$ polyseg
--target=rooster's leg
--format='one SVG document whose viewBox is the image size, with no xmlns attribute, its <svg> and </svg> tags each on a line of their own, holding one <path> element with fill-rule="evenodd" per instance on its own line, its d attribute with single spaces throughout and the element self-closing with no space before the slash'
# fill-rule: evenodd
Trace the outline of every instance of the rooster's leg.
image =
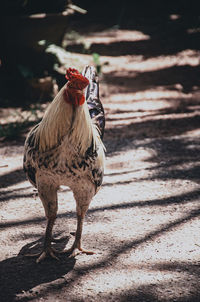
<svg viewBox="0 0 200 302">
<path fill-rule="evenodd" d="M 39 187 L 38 189 L 39 195 L 44 207 L 46 216 L 47 218 L 47 223 L 45 235 L 44 245 L 42 253 L 38 254 L 41 255 L 37 258 L 36 262 L 38 263 L 48 256 L 58 259 L 55 255 L 54 252 L 56 252 L 51 245 L 52 240 L 53 242 L 52 236 L 52 232 L 54 223 L 56 219 L 58 205 L 57 207 L 57 189 L 52 186 L 44 185 Z"/>
<path fill-rule="evenodd" d="M 38 263 L 42 261 L 42 260 L 48 256 L 49 256 L 58 260 L 59 259 L 55 256 L 54 252 L 56 252 L 56 250 L 51 246 L 52 238 L 52 231 L 55 220 L 54 216 L 49 218 L 46 219 L 48 219 L 47 224 L 45 236 L 44 246 L 43 251 L 39 257 L 37 258 L 36 262 Z"/>
<path fill-rule="evenodd" d="M 82 234 L 84 218 L 88 208 L 91 200 L 94 195 L 95 190 L 94 190 L 93 186 L 90 191 L 89 188 L 86 194 L 86 192 L 82 192 L 82 194 L 79 190 L 79 194 L 74 193 L 77 205 L 77 226 L 74 243 L 70 249 L 66 249 L 62 251 L 62 252 L 70 254 L 70 257 L 74 257 L 79 254 L 81 253 L 90 254 L 94 254 L 94 252 L 86 250 L 82 248 L 81 243 Z"/>
<path fill-rule="evenodd" d="M 82 235 L 83 223 L 85 215 L 85 212 L 81 214 L 82 215 L 77 214 L 77 228 L 75 236 L 75 239 L 73 244 L 71 248 L 67 250 L 62 251 L 71 255 L 70 256 L 70 257 L 74 257 L 79 254 L 81 253 L 90 254 L 94 254 L 94 252 L 86 250 L 81 247 L 81 239 Z"/>
</svg>

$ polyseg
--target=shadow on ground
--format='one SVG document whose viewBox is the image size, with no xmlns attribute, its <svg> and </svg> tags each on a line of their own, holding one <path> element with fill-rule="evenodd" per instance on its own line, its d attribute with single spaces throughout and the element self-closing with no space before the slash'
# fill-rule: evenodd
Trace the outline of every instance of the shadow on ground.
<svg viewBox="0 0 200 302">
<path fill-rule="evenodd" d="M 27 291 L 30 296 L 32 292 L 31 289 L 39 285 L 54 281 L 62 277 L 72 271 L 74 267 L 76 261 L 72 257 L 71 259 L 64 256 L 59 256 L 59 261 L 51 259 L 46 259 L 46 261 L 37 265 L 35 261 L 37 257 L 28 257 L 24 255 L 30 255 L 30 253 L 36 253 L 41 251 L 43 243 L 43 239 L 39 239 L 24 246 L 17 257 L 8 258 L 0 263 L 0 274 L 1 301 L 9 302 L 17 300 L 15 295 L 22 294 Z M 69 238 L 61 238 L 63 239 L 61 244 L 56 244 L 55 246 L 58 250 L 62 250 L 67 242 Z M 38 297 L 41 295 L 36 290 L 33 294 Z M 27 301 L 31 300 L 31 298 L 24 298 L 19 301 Z"/>
</svg>

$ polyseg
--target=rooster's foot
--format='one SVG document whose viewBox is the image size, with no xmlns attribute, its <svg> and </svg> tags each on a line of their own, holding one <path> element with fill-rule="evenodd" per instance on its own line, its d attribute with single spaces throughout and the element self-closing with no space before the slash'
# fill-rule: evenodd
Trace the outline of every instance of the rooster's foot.
<svg viewBox="0 0 200 302">
<path fill-rule="evenodd" d="M 51 257 L 57 260 L 59 260 L 59 259 L 56 255 L 55 257 L 55 253 L 58 253 L 58 251 L 51 247 L 46 248 L 41 254 L 41 252 L 33 254 L 27 254 L 24 256 L 31 257 L 39 257 L 36 259 L 36 263 L 38 263 L 45 259 L 47 257 Z"/>
<path fill-rule="evenodd" d="M 87 250 L 84 249 L 80 247 L 75 247 L 73 246 L 69 249 L 65 249 L 59 253 L 64 253 L 69 255 L 69 258 L 75 257 L 80 254 L 84 254 L 91 255 L 95 254 L 95 252 Z"/>
<path fill-rule="evenodd" d="M 57 252 L 56 250 L 52 248 L 47 248 L 49 249 L 44 250 L 41 255 L 37 258 L 36 263 L 38 263 L 45 259 L 48 255 L 49 256 L 57 260 L 58 260 L 60 259 L 56 256 L 55 255 L 54 253 Z"/>
</svg>

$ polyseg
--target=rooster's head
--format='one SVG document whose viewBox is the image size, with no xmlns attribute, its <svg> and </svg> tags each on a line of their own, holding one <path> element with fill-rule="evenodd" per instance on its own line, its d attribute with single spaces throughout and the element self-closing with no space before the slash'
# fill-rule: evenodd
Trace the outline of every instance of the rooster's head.
<svg viewBox="0 0 200 302">
<path fill-rule="evenodd" d="M 69 68 L 66 72 L 66 79 L 68 80 L 65 92 L 65 98 L 66 102 L 71 104 L 74 106 L 79 106 L 85 103 L 84 89 L 88 86 L 89 83 L 89 80 L 81 74 L 77 70 L 73 68 Z"/>
</svg>

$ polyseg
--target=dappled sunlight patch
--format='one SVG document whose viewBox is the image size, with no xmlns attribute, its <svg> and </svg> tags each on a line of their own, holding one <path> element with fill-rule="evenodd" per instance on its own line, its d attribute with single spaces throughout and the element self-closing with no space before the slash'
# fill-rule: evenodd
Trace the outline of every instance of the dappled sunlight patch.
<svg viewBox="0 0 200 302">
<path fill-rule="evenodd" d="M 131 93 L 127 93 L 123 92 L 125 93 L 116 93 L 116 94 L 114 93 L 110 96 L 109 97 L 110 102 L 114 102 L 116 105 L 117 107 L 117 104 L 121 102 L 126 103 L 126 102 L 128 103 L 134 101 L 133 95 L 135 94 Z M 105 107 L 108 107 L 109 108 L 108 104 L 106 102 Z"/>
<path fill-rule="evenodd" d="M 182 260 L 195 259 L 198 255 L 200 244 L 198 234 L 199 222 L 197 218 L 198 214 L 198 198 L 190 200 L 190 192 L 185 191 L 185 195 L 176 195 L 177 187 L 172 188 L 169 184 L 165 183 L 165 190 L 161 184 L 150 182 L 143 182 L 142 187 L 138 183 L 134 183 L 130 186 L 114 187 L 112 191 L 106 190 L 106 195 L 113 194 L 112 200 L 104 200 L 100 203 L 94 199 L 88 214 L 93 216 L 93 231 L 102 233 L 108 237 L 112 234 L 112 245 L 117 255 L 128 253 L 131 261 L 138 263 L 145 261 L 151 261 L 172 259 L 176 260 L 181 257 Z M 188 204 L 190 205 L 191 210 L 188 214 Z M 100 200 L 104 190 L 103 188 L 100 196 Z M 163 188 L 163 195 L 160 193 Z M 117 227 L 120 222 L 120 228 Z"/>
<path fill-rule="evenodd" d="M 119 183 L 125 184 L 127 181 L 127 184 L 140 179 L 146 173 L 145 168 L 151 167 L 155 165 L 155 163 L 151 163 L 151 158 L 156 156 L 156 151 L 152 149 L 145 148 L 140 148 L 127 151 L 115 154 L 107 160 L 104 181 L 104 185 Z"/>
<path fill-rule="evenodd" d="M 130 264 L 128 267 L 119 269 L 109 268 L 105 274 L 103 271 L 93 273 L 95 278 L 87 280 L 87 284 L 84 283 L 84 279 L 81 280 L 81 285 L 87 290 L 87 294 L 85 297 L 83 292 L 81 297 L 87 299 L 89 291 L 89 298 L 98 296 L 100 294 L 102 298 L 110 300 L 111 299 L 118 299 L 123 297 L 128 299 L 139 296 L 142 293 L 148 297 L 154 299 L 162 299 L 162 301 L 169 301 L 169 299 L 186 298 L 191 294 L 191 290 L 195 290 L 196 281 L 194 277 L 192 278 L 188 273 L 176 272 L 165 272 L 165 274 L 159 271 L 151 270 L 151 268 L 134 266 Z M 78 297 L 81 293 L 77 293 Z M 185 286 L 186 282 L 188 286 Z"/>
<path fill-rule="evenodd" d="M 24 123 L 32 122 L 36 122 L 40 119 L 41 119 L 47 106 L 47 104 L 35 104 L 37 105 L 33 105 L 28 109 L 30 110 L 25 110 L 21 108 L 1 108 L 0 111 L 0 116 L 1 122 L 0 124 L 3 125 L 8 123 L 19 122 L 26 122 Z"/>
<path fill-rule="evenodd" d="M 195 129 L 188 131 L 185 132 L 185 135 L 189 136 L 193 136 L 191 137 L 195 136 L 199 137 L 200 135 L 200 128 L 196 128 L 198 129 Z M 192 149 L 192 146 L 189 147 L 188 145 L 188 149 Z M 196 145 L 195 148 L 197 147 Z"/>
<path fill-rule="evenodd" d="M 150 96 L 149 100 L 146 100 L 134 101 L 134 110 L 137 111 L 149 111 L 147 112 L 163 110 L 171 107 L 171 105 L 166 101 L 161 99 L 157 99 L 156 102 L 151 99 L 151 97 Z"/>
<path fill-rule="evenodd" d="M 182 92 L 175 89 L 165 89 L 160 86 L 159 87 L 133 93 L 125 93 L 111 94 L 109 98 L 104 105 L 106 113 L 107 119 L 107 128 L 120 127 L 124 125 L 135 125 L 135 132 L 137 129 L 137 123 L 143 123 L 148 121 L 152 123 L 152 121 L 161 120 L 169 120 L 174 121 L 178 119 L 182 119 L 186 117 L 196 117 L 200 113 L 199 109 L 198 100 L 192 98 L 192 94 L 186 94 Z M 143 127 L 143 132 L 151 130 Z"/>
<path fill-rule="evenodd" d="M 109 106 L 109 110 L 107 119 L 108 123 L 108 127 L 110 124 L 110 122 L 112 122 L 112 126 L 117 125 L 129 124 L 135 120 L 136 118 L 141 117 L 141 118 L 148 117 L 149 114 L 153 119 L 152 114 L 156 115 L 160 114 L 159 110 L 166 110 L 171 108 L 171 104 L 169 102 L 161 100 L 153 101 L 149 101 L 151 100 L 145 101 L 146 100 L 143 101 L 133 101 L 132 105 L 120 104 Z M 107 109 L 107 106 L 105 106 L 105 109 Z M 132 111 L 131 109 L 132 106 Z"/>
<path fill-rule="evenodd" d="M 110 97 L 109 96 L 110 101 L 117 105 L 120 103 L 133 102 L 133 106 L 135 106 L 135 102 L 138 101 L 142 102 L 143 101 L 154 101 L 153 107 L 154 109 L 154 106 L 162 107 L 158 104 L 157 106 L 157 101 L 159 102 L 163 102 L 163 110 L 167 104 L 168 107 L 171 103 L 170 101 L 173 100 L 187 99 L 193 95 L 191 94 L 186 94 L 180 91 L 165 88 L 161 87 L 156 87 L 158 88 L 145 89 L 147 90 L 137 92 L 127 93 L 124 92 L 115 94 L 114 92 Z M 168 101 L 169 103 L 166 102 Z"/>
<path fill-rule="evenodd" d="M 103 272 L 98 272 L 95 275 L 95 280 L 88 280 L 87 284 L 87 288 L 91 290 L 94 295 L 96 295 L 100 293 L 103 293 L 106 297 L 109 293 L 114 295 L 118 292 L 125 291 L 131 288 L 137 288 L 137 282 L 136 282 L 138 275 L 137 276 L 137 271 L 129 271 L 120 269 L 120 271 L 116 271 L 111 268 L 105 275 Z M 143 282 L 145 282 L 145 273 L 144 276 Z M 141 272 L 139 273 L 140 277 L 141 277 Z M 150 275 L 149 278 L 146 278 L 150 280 Z M 146 282 L 148 282 L 147 279 Z"/>
<path fill-rule="evenodd" d="M 183 99 L 187 99 L 193 95 L 191 94 L 186 94 L 180 91 L 165 88 L 165 89 L 162 87 L 156 87 L 158 88 L 153 88 L 142 91 L 137 92 L 132 94 L 132 97 L 134 101 L 137 100 L 137 101 L 150 100 L 154 101 L 154 105 L 152 106 L 157 106 L 157 101 L 163 101 L 163 110 L 165 107 L 167 103 L 168 105 L 169 106 L 173 104 L 169 101 L 171 101 Z M 167 102 L 168 100 L 168 104 Z"/>
<path fill-rule="evenodd" d="M 121 167 L 122 168 L 138 168 L 139 165 L 140 167 L 140 163 L 145 161 L 145 162 L 152 158 L 154 156 L 156 156 L 156 150 L 146 147 L 144 148 L 140 147 L 136 148 L 133 144 L 133 148 L 130 150 L 123 150 L 123 152 L 116 152 L 113 156 L 108 158 L 106 166 L 106 172 L 109 173 L 109 169 L 112 170 L 117 171 L 115 170 Z"/>
<path fill-rule="evenodd" d="M 86 36 L 84 38 L 85 40 L 90 42 L 93 43 L 109 43 L 119 41 L 119 42 L 124 41 L 130 41 L 149 40 L 150 38 L 150 36 L 146 34 L 145 35 L 142 31 L 134 30 L 116 29 L 112 28 L 112 29 L 100 32 L 90 33 Z"/>
<path fill-rule="evenodd" d="M 160 218 L 162 218 L 162 214 L 157 213 L 158 219 L 158 224 L 159 228 L 155 229 L 155 225 L 150 228 L 149 221 L 147 220 L 151 232 L 148 231 L 146 234 L 146 240 L 143 241 L 141 245 L 134 247 L 133 243 L 133 248 L 127 255 L 126 260 L 124 260 L 124 264 L 128 266 L 130 262 L 136 265 L 140 265 L 147 264 L 154 267 L 155 263 L 166 263 L 166 267 L 174 262 L 184 262 L 189 264 L 193 263 L 198 263 L 199 259 L 199 254 L 200 240 L 198 234 L 198 230 L 200 226 L 200 223 L 197 218 L 192 215 L 183 214 L 178 211 L 170 217 L 170 210 L 168 213 L 168 217 L 163 213 L 163 221 L 159 223 Z M 156 219 L 155 215 L 152 219 Z"/>
<path fill-rule="evenodd" d="M 168 55 L 164 56 L 164 55 L 144 60 L 142 62 L 136 63 L 134 64 L 133 69 L 134 70 L 139 70 L 140 72 L 157 70 L 174 66 L 184 66 L 182 65 L 198 66 L 199 62 L 198 56 L 198 52 L 199 51 L 187 49 L 189 50 L 184 50 L 180 52 L 179 52 L 175 55 Z"/>
<path fill-rule="evenodd" d="M 153 57 L 147 58 L 147 59 L 140 55 L 129 55 L 121 57 L 117 57 L 117 58 L 109 56 L 103 56 L 101 60 L 103 62 L 109 62 L 109 65 L 104 66 L 104 72 L 107 73 L 112 71 L 115 72 L 114 65 L 118 65 L 122 70 L 132 72 L 139 72 L 137 73 L 155 71 L 176 66 L 182 66 L 186 65 L 195 67 L 199 65 L 199 50 L 186 49 L 186 50 L 181 51 L 174 55 L 164 55 Z"/>
<path fill-rule="evenodd" d="M 5 149 L 5 153 L 1 155 L 1 159 L 0 164 L 1 168 L 0 169 L 0 175 L 5 175 L 12 172 L 12 171 L 17 170 L 22 168 L 23 158 L 23 156 L 20 151 L 20 155 L 18 155 L 14 154 L 12 158 L 12 156 L 8 156 L 6 151 Z M 20 150 L 23 150 L 23 146 L 22 149 Z"/>
</svg>

